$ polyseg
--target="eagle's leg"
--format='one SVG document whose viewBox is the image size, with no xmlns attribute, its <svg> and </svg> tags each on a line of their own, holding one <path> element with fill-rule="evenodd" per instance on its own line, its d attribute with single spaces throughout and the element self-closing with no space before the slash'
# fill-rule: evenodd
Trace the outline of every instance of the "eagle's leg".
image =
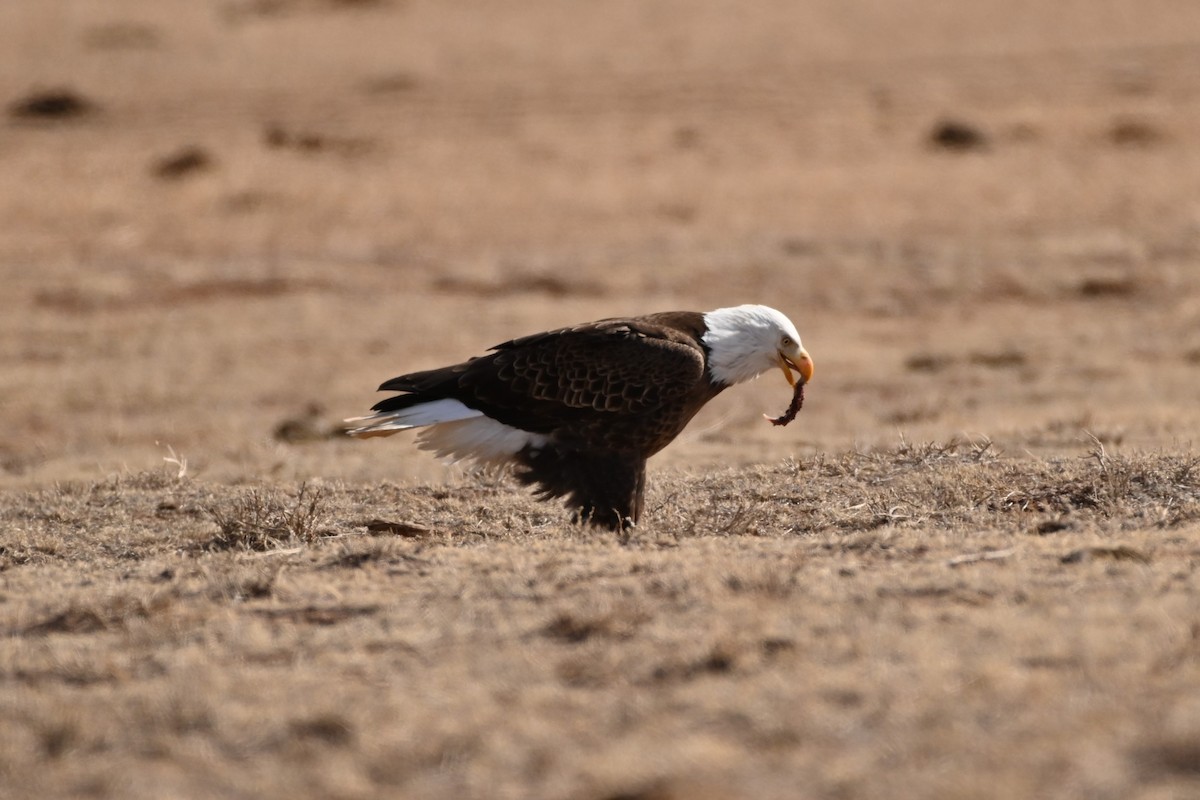
<svg viewBox="0 0 1200 800">
<path fill-rule="evenodd" d="M 536 448 L 527 448 L 519 454 L 516 476 L 523 484 L 535 486 L 539 499 L 563 497 L 578 521 L 614 530 L 620 530 L 635 525 L 643 512 L 646 460 L 640 456 L 608 452 L 592 453 L 555 445 L 548 445 Z"/>
</svg>

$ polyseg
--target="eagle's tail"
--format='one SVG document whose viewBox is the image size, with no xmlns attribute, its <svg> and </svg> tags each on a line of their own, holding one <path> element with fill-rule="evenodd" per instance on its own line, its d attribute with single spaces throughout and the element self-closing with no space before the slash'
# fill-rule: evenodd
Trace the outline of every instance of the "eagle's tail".
<svg viewBox="0 0 1200 800">
<path fill-rule="evenodd" d="M 348 435 L 360 438 L 391 435 L 399 431 L 482 416 L 481 412 L 453 399 L 422 400 L 419 395 L 402 395 L 379 402 L 374 408 L 376 413 L 366 416 L 347 419 L 346 423 L 352 426 L 347 431 Z"/>
<path fill-rule="evenodd" d="M 646 472 L 646 460 L 640 456 L 614 453 L 588 453 L 548 443 L 540 447 L 526 447 L 517 456 L 518 466 L 514 474 L 523 484 L 536 486 L 536 494 L 541 500 L 565 496 L 567 507 L 574 511 L 578 521 L 617 530 L 632 526 L 638 521 L 643 510 Z"/>
</svg>

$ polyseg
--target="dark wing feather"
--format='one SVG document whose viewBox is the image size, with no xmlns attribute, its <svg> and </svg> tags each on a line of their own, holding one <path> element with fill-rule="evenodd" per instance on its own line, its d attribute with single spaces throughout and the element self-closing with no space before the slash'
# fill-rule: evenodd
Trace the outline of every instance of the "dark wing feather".
<svg viewBox="0 0 1200 800">
<path fill-rule="evenodd" d="M 408 393 L 376 404 L 375 410 L 393 410 L 432 399 L 455 398 L 503 423 L 528 431 L 554 435 L 581 445 L 620 450 L 657 450 L 677 434 L 699 407 L 716 393 L 706 378 L 704 351 L 696 337 L 703 324 L 699 314 L 681 313 L 629 319 L 613 319 L 536 334 L 499 344 L 487 355 L 453 366 L 401 376 L 385 383 L 379 388 Z"/>
</svg>

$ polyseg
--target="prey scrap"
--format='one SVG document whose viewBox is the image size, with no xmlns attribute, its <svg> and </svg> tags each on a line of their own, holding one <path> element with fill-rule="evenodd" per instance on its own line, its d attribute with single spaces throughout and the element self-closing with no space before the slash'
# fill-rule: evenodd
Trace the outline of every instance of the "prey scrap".
<svg viewBox="0 0 1200 800">
<path fill-rule="evenodd" d="M 785 426 L 794 420 L 803 406 L 805 382 L 797 382 L 794 388 L 793 397 L 787 409 L 781 416 L 775 417 L 771 417 L 765 414 L 763 415 L 772 425 L 779 426 Z"/>
</svg>

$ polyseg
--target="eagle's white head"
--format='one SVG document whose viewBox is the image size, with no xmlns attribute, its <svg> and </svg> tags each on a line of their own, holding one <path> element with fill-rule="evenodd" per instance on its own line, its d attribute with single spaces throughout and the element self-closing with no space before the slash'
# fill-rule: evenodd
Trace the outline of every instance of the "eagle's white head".
<svg viewBox="0 0 1200 800">
<path fill-rule="evenodd" d="M 763 305 L 743 305 L 734 307 L 717 309 L 704 314 L 706 331 L 702 338 L 709 351 L 709 370 L 714 381 L 730 385 L 750 380 L 773 368 L 781 368 L 791 386 L 796 384 L 792 369 L 799 373 L 801 383 L 806 383 L 813 374 L 813 362 L 804 347 L 793 323 L 781 312 Z"/>
</svg>

